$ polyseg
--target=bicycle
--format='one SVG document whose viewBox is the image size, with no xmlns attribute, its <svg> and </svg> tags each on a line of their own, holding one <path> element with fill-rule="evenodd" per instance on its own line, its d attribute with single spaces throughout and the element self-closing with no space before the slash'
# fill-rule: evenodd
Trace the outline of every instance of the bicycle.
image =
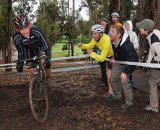
<svg viewBox="0 0 160 130">
<path fill-rule="evenodd" d="M 32 113 L 34 117 L 38 122 L 43 123 L 46 121 L 48 114 L 49 105 L 48 100 L 47 90 L 48 83 L 47 79 L 45 75 L 44 67 L 42 63 L 45 57 L 35 57 L 29 60 L 26 60 L 26 62 L 29 61 L 33 61 L 35 64 L 36 72 L 32 79 L 30 83 L 29 90 L 29 101 Z"/>
</svg>

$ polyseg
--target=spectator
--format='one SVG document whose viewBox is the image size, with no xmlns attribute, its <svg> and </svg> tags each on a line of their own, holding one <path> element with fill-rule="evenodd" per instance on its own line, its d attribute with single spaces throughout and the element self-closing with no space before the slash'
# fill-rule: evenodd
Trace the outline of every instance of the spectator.
<svg viewBox="0 0 160 130">
<path fill-rule="evenodd" d="M 160 30 L 156 29 L 154 29 L 155 24 L 154 21 L 153 21 L 149 19 L 145 19 L 140 22 L 136 24 L 137 27 L 142 35 L 145 35 L 147 40 L 148 40 L 150 48 L 149 50 L 149 54 L 148 58 L 147 63 L 151 63 L 152 59 L 153 60 L 157 63 L 160 63 Z M 150 90 L 149 91 L 150 100 L 150 104 L 145 107 L 145 110 L 149 111 L 158 112 L 159 112 L 158 101 L 159 100 L 158 95 L 158 84 L 160 80 L 160 69 L 156 68 L 153 68 L 151 72 L 151 75 L 149 79 Z"/>
<path fill-rule="evenodd" d="M 78 47 L 82 49 L 88 49 L 87 51 L 90 56 L 95 59 L 99 62 L 105 62 L 103 61 L 107 58 L 105 57 L 109 57 L 113 56 L 112 44 L 111 46 L 109 35 L 108 37 L 105 33 L 104 35 L 104 27 L 102 25 L 98 24 L 97 24 L 93 26 L 92 27 L 91 29 L 92 33 L 92 37 L 93 37 L 90 43 L 86 44 L 80 43 L 78 43 Z M 105 77 L 104 77 L 104 82 L 106 87 L 108 83 L 107 81 L 107 77 Z M 95 47 L 96 45 L 96 47 L 98 51 L 99 52 L 94 53 L 92 48 Z M 106 73 L 106 71 L 102 71 Z M 104 67 L 103 69 L 105 69 Z M 106 76 L 106 74 L 104 75 Z"/>
<path fill-rule="evenodd" d="M 122 26 L 122 25 L 119 21 L 120 16 L 117 12 L 113 12 L 111 15 L 112 19 L 111 17 L 112 22 L 111 25 L 118 26 Z"/>
<path fill-rule="evenodd" d="M 109 81 L 111 73 L 112 66 L 113 65 L 109 63 L 111 62 L 107 62 L 107 72 L 106 69 L 106 61 L 102 62 L 99 62 L 101 70 L 101 74 L 106 76 L 102 76 L 102 77 L 106 77 L 108 82 L 108 91 L 107 95 L 109 95 L 114 96 L 113 92 L 112 87 Z M 105 28 L 105 32 L 103 32 L 107 35 L 109 35 L 109 30 L 110 26 L 108 21 L 104 18 L 103 17 L 100 21 L 100 24 Z M 106 58 L 110 58 L 112 57 L 108 57 Z"/>
<path fill-rule="evenodd" d="M 137 50 L 138 48 L 139 47 L 137 34 L 133 31 L 133 26 L 132 22 L 128 20 L 129 21 L 125 21 L 123 24 L 124 29 L 126 34 L 130 37 L 130 41 L 132 42 L 135 49 Z"/>
<path fill-rule="evenodd" d="M 125 98 L 125 102 L 121 107 L 125 109 L 133 105 L 133 94 L 132 85 L 130 80 L 128 80 L 130 76 L 135 68 L 135 66 L 126 65 L 118 64 L 114 64 L 113 62 L 113 66 L 111 76 L 111 83 L 113 88 L 114 96 L 108 96 L 108 101 L 111 102 L 116 102 L 121 101 L 122 95 L 122 90 L 123 90 Z M 122 26 L 111 26 L 110 33 L 110 37 L 113 42 L 114 40 L 115 45 L 114 58 L 119 61 L 128 61 L 133 62 L 138 61 L 138 57 L 136 52 L 128 36 L 125 41 L 124 37 L 123 39 L 124 31 L 124 30 Z"/>
</svg>

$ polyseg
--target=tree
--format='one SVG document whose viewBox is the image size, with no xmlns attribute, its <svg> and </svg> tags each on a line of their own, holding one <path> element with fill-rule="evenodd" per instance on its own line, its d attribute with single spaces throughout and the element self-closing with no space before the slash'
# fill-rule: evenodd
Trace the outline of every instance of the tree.
<svg viewBox="0 0 160 130">
<path fill-rule="evenodd" d="M 10 44 L 11 30 L 11 18 L 12 4 L 12 0 L 8 0 L 6 1 L 2 0 L 1 3 L 0 8 L 2 9 L 0 13 L 0 19 L 1 25 L 2 27 L 0 32 L 2 33 L 0 38 L 2 38 L 1 41 L 1 45 L 0 49 L 2 49 L 2 56 L 4 60 L 5 63 L 7 63 L 11 61 L 11 53 L 9 49 L 10 47 L 9 48 Z M 3 42 L 2 40 L 3 38 Z M 6 17 L 7 16 L 9 17 Z"/>
<path fill-rule="evenodd" d="M 137 1 L 133 0 L 121 0 L 120 5 L 120 12 L 121 20 L 125 21 L 128 20 L 133 20 L 134 22 L 134 17 L 136 10 L 136 5 L 134 3 Z"/>
<path fill-rule="evenodd" d="M 54 45 L 57 39 L 59 32 L 58 27 L 59 25 L 57 21 L 59 20 L 59 9 L 58 4 L 56 0 L 52 1 L 48 2 L 44 1 L 41 2 L 37 12 L 37 20 L 34 24 L 43 30 L 43 31 L 45 35 L 45 37 L 46 37 L 50 47 L 52 47 L 52 45 Z"/>
<path fill-rule="evenodd" d="M 120 0 L 110 0 L 110 14 L 113 12 L 118 12 L 119 14 L 120 10 Z"/>
</svg>

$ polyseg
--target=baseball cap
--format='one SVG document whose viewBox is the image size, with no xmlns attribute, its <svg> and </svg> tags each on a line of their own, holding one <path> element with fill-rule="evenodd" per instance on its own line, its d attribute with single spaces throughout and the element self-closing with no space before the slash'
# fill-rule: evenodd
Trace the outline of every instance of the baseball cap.
<svg viewBox="0 0 160 130">
<path fill-rule="evenodd" d="M 153 21 L 149 19 L 145 19 L 140 22 L 136 23 L 136 27 L 139 28 L 148 29 L 146 30 L 152 31 L 153 30 L 155 25 L 154 21 Z"/>
</svg>

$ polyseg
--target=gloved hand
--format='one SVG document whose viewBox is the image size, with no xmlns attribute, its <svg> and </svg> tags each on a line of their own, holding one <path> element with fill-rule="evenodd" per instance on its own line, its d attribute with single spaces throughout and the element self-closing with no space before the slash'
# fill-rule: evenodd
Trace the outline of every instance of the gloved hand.
<svg viewBox="0 0 160 130">
<path fill-rule="evenodd" d="M 16 68 L 18 72 L 23 72 L 23 64 L 25 63 L 21 62 L 18 62 L 17 60 L 16 67 Z"/>
<path fill-rule="evenodd" d="M 45 59 L 45 67 L 46 69 L 50 69 L 51 65 L 50 59 Z"/>
</svg>

